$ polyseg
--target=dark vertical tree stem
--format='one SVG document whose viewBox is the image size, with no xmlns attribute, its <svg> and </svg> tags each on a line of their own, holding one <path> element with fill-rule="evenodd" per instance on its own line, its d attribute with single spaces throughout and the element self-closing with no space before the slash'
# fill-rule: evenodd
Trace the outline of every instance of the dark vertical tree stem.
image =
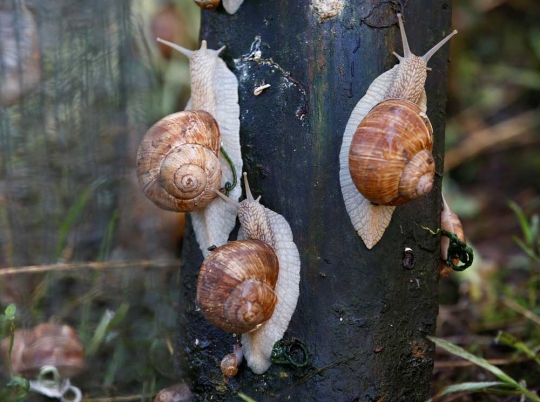
<svg viewBox="0 0 540 402">
<path fill-rule="evenodd" d="M 438 266 L 440 237 L 423 228 L 438 229 L 441 206 L 440 190 L 443 162 L 448 45 L 429 62 L 431 69 L 426 86 L 428 97 L 428 113 L 435 130 L 435 157 L 438 173 L 434 188 L 428 196 L 397 208 L 382 241 L 368 251 L 353 229 L 343 202 L 339 182 L 338 157 L 345 125 L 352 110 L 374 79 L 397 62 L 392 52 L 403 53 L 394 14 L 401 4 L 412 53 L 422 55 L 449 32 L 451 13 L 449 1 L 367 2 L 344 1 L 345 7 L 339 15 L 322 21 L 310 1 L 278 1 L 246 0 L 236 15 L 229 16 L 221 8 L 216 12 L 203 12 L 202 36 L 214 50 L 226 44 L 223 57 L 240 80 L 241 138 L 245 166 L 255 196 L 262 195 L 262 204 L 287 218 L 302 258 L 301 296 L 286 337 L 300 339 L 311 353 L 311 364 L 304 368 L 274 365 L 263 375 L 255 375 L 243 364 L 238 376 L 224 383 L 219 367 L 220 358 L 232 351 L 235 338 L 208 325 L 194 305 L 197 274 L 202 258 L 192 233 L 185 240 L 180 304 L 179 371 L 191 378 L 193 390 L 207 400 L 239 400 L 234 394 L 240 390 L 256 400 L 327 401 L 421 401 L 426 399 L 431 375 L 433 346 L 425 337 L 434 333 L 438 304 Z M 404 247 L 413 248 L 415 262 L 413 270 L 403 268 Z M 251 46 L 260 37 L 261 59 L 249 58 Z M 252 93 L 262 82 L 272 85 L 258 97 Z"/>
</svg>

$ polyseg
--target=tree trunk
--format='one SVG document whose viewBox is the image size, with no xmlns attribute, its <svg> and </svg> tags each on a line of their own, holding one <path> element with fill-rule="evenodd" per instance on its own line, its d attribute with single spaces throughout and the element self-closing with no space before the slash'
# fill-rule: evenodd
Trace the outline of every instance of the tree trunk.
<svg viewBox="0 0 540 402">
<path fill-rule="evenodd" d="M 411 0 L 407 2 L 347 2 L 339 15 L 327 18 L 307 0 L 274 2 L 247 0 L 234 16 L 227 15 L 221 8 L 214 12 L 203 12 L 201 35 L 214 50 L 226 44 L 223 57 L 239 80 L 241 139 L 244 164 L 255 196 L 262 195 L 262 204 L 284 216 L 290 223 L 302 260 L 299 301 L 285 338 L 297 338 L 307 345 L 311 358 L 309 366 L 301 369 L 274 365 L 263 375 L 255 375 L 244 363 L 237 377 L 224 382 L 219 366 L 221 358 L 232 351 L 233 336 L 211 326 L 195 307 L 196 280 L 202 258 L 193 234 L 188 230 L 184 248 L 180 303 L 179 372 L 191 378 L 194 391 L 207 400 L 239 400 L 234 394 L 241 391 L 258 401 L 270 400 L 315 401 L 425 401 L 429 388 L 434 347 L 425 337 L 434 333 L 438 308 L 438 266 L 440 237 L 432 235 L 426 228 L 436 229 L 439 225 L 443 160 L 448 45 L 431 60 L 427 85 L 428 113 L 435 131 L 434 155 L 437 167 L 434 187 L 428 196 L 396 208 L 391 223 L 380 242 L 368 251 L 353 228 L 343 202 L 340 188 L 338 156 L 346 123 L 353 108 L 376 77 L 396 64 L 392 51 L 403 54 L 395 13 L 401 3 L 411 50 L 420 56 L 449 32 L 451 8 L 447 0 Z M 246 60 L 256 36 L 261 38 L 262 61 Z M 404 247 L 412 248 L 416 262 L 413 269 L 404 269 Z M 263 83 L 271 84 L 270 88 L 257 97 L 252 90 Z"/>
</svg>

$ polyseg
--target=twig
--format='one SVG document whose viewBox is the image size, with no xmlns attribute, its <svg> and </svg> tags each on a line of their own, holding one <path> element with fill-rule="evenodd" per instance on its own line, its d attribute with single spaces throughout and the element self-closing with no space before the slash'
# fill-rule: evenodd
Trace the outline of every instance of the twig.
<svg viewBox="0 0 540 402">
<path fill-rule="evenodd" d="M 102 270 L 126 268 L 165 268 L 179 266 L 181 261 L 179 260 L 140 260 L 138 261 L 123 261 L 115 262 L 111 261 L 107 262 L 86 262 L 63 264 L 39 265 L 34 266 L 14 267 L 0 269 L 0 276 L 27 273 L 35 273 L 55 271 L 77 270 L 86 269 Z"/>
<path fill-rule="evenodd" d="M 534 109 L 489 127 L 480 130 L 472 134 L 458 145 L 447 151 L 445 157 L 445 171 L 451 170 L 465 161 L 474 157 L 501 143 L 519 136 L 540 125 L 540 120 L 538 116 L 540 109 Z"/>
<path fill-rule="evenodd" d="M 526 309 L 513 300 L 506 297 L 503 297 L 501 300 L 505 306 L 513 310 L 522 315 L 528 319 L 532 321 L 538 325 L 540 325 L 540 317 L 532 312 Z"/>
<path fill-rule="evenodd" d="M 154 396 L 156 394 L 142 394 L 138 395 L 134 395 L 118 397 L 102 398 L 85 398 L 84 401 L 87 402 L 125 402 L 132 401 L 141 400 L 144 398 L 150 398 Z"/>
</svg>

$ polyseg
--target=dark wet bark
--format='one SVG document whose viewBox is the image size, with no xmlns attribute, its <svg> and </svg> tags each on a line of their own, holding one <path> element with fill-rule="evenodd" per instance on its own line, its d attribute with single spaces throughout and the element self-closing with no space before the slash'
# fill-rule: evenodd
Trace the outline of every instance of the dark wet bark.
<svg viewBox="0 0 540 402">
<path fill-rule="evenodd" d="M 290 223 L 302 260 L 300 299 L 285 338 L 297 338 L 306 344 L 311 354 L 311 366 L 301 369 L 273 365 L 265 375 L 254 375 L 244 363 L 238 376 L 225 384 L 218 365 L 221 358 L 232 351 L 233 337 L 212 327 L 194 307 L 197 274 L 202 258 L 193 235 L 188 235 L 185 244 L 180 306 L 179 370 L 191 379 L 194 391 L 209 400 L 239 400 L 235 392 L 242 391 L 256 400 L 333 401 L 420 401 L 426 399 L 431 375 L 433 346 L 425 338 L 434 333 L 438 304 L 438 271 L 439 238 L 422 227 L 438 228 L 441 205 L 440 189 L 443 161 L 448 45 L 430 61 L 431 71 L 427 80 L 428 113 L 435 131 L 434 155 L 438 171 L 434 188 L 428 196 L 397 208 L 382 240 L 371 250 L 367 250 L 351 225 L 340 191 L 338 157 L 345 125 L 352 110 L 374 79 L 397 62 L 391 51 L 403 53 L 397 26 L 379 27 L 395 21 L 394 2 L 383 2 L 373 9 L 374 2 L 349 2 L 338 16 L 321 21 L 309 1 L 272 1 L 246 0 L 236 15 L 228 16 L 221 8 L 216 12 L 203 12 L 201 39 L 207 39 L 210 49 L 226 45 L 223 57 L 238 77 L 241 113 L 241 140 L 245 166 L 255 195 L 261 195 L 265 206 L 283 215 Z M 414 53 L 422 54 L 449 32 L 451 13 L 449 1 L 410 0 L 403 10 L 410 45 Z M 261 38 L 262 62 L 249 61 L 245 58 L 257 36 Z M 413 269 L 404 269 L 403 262 L 405 246 L 414 249 L 415 265 Z M 261 96 L 253 96 L 253 90 L 264 82 L 272 85 Z"/>
</svg>

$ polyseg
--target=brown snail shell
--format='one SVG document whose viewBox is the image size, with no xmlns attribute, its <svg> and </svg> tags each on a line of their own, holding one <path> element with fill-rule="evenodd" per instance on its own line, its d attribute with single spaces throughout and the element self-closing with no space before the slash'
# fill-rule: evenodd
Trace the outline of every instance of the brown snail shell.
<svg viewBox="0 0 540 402">
<path fill-rule="evenodd" d="M 143 139 L 138 149 L 136 171 L 142 189 L 146 196 L 159 207 L 168 210 L 179 212 L 188 212 L 205 207 L 216 197 L 215 190 L 219 190 L 221 182 L 221 166 L 218 158 L 220 146 L 220 131 L 216 121 L 208 112 L 196 110 L 179 112 L 165 117 L 152 126 Z"/>
<path fill-rule="evenodd" d="M 20 329 L 15 331 L 13 348 L 11 356 L 12 369 L 14 373 L 29 378 L 37 376 L 43 366 L 48 365 L 54 366 L 58 371 L 61 378 L 70 378 L 81 372 L 85 368 L 84 349 L 74 329 L 66 325 L 43 323 L 30 330 Z M 6 366 L 9 356 L 9 345 L 10 341 L 9 336 L 0 343 L 0 351 Z"/>
<path fill-rule="evenodd" d="M 214 9 L 218 7 L 221 1 L 219 0 L 194 0 L 194 1 L 200 8 L 205 9 Z"/>
<path fill-rule="evenodd" d="M 171 386 L 160 391 L 155 397 L 154 402 L 181 402 L 191 400 L 193 396 L 188 386 L 184 383 L 180 383 Z"/>
<path fill-rule="evenodd" d="M 435 163 L 432 155 L 433 141 L 433 130 L 428 118 L 415 103 L 401 99 L 390 99 L 376 105 L 360 123 L 353 137 L 349 154 L 349 168 L 352 179 L 359 192 L 372 203 L 392 206 L 399 205 L 427 194 L 432 188 L 435 169 Z"/>
<path fill-rule="evenodd" d="M 234 376 L 238 373 L 239 369 L 239 365 L 241 364 L 243 357 L 242 348 L 239 344 L 235 344 L 233 353 L 228 354 L 224 356 L 220 364 L 221 369 L 223 374 L 228 377 Z"/>
<path fill-rule="evenodd" d="M 279 271 L 279 262 L 276 254 L 272 247 L 259 240 L 238 240 L 224 245 L 216 249 L 204 260 L 199 273 L 197 288 L 197 304 L 208 321 L 217 327 L 227 332 L 236 333 L 245 333 L 255 329 L 271 317 L 278 298 L 274 293 Z"/>
</svg>

